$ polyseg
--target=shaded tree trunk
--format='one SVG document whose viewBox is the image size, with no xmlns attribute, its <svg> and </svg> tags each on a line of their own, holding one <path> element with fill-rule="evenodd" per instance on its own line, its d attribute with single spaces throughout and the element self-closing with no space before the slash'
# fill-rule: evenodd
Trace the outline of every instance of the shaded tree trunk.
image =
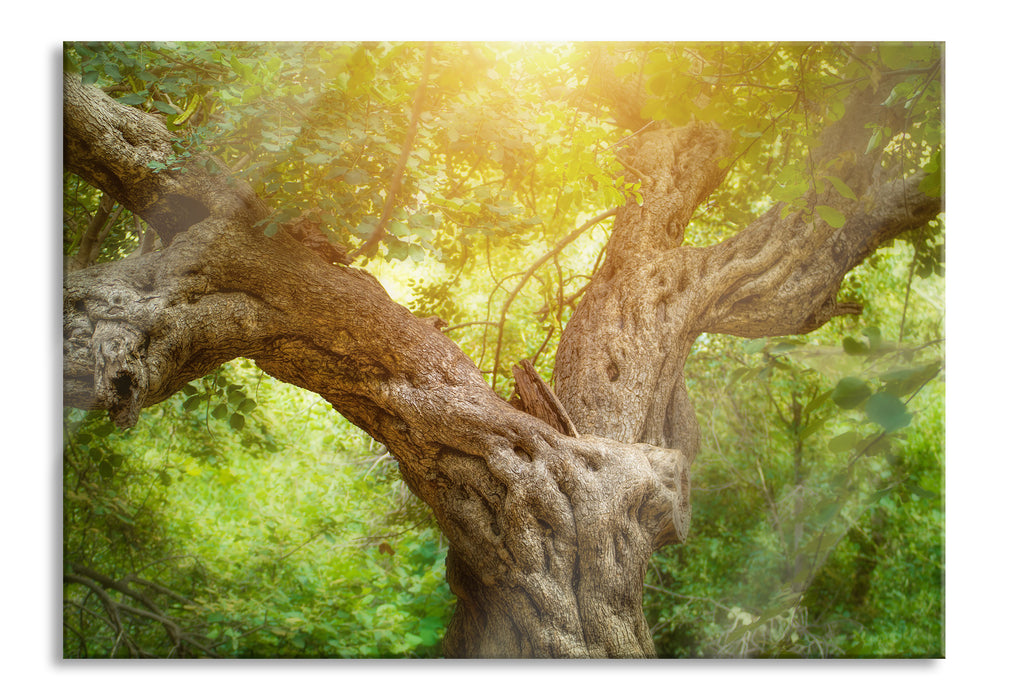
<svg viewBox="0 0 1009 700">
<path fill-rule="evenodd" d="M 120 427 L 134 424 L 140 411 L 236 356 L 248 357 L 277 379 L 314 391 L 395 454 L 408 487 L 429 505 L 450 543 L 447 574 L 458 604 L 444 644 L 448 655 L 491 657 L 638 657 L 655 655 L 642 607 L 643 578 L 650 555 L 659 547 L 685 539 L 690 521 L 690 464 L 698 450 L 698 430 L 683 378 L 691 345 L 703 331 L 752 336 L 808 332 L 850 308 L 834 300 L 844 274 L 884 241 L 937 215 L 941 204 L 910 185 L 871 178 L 872 164 L 854 158 L 844 179 L 874 207 L 830 200 L 849 217 L 841 229 L 773 209 L 740 234 L 708 249 L 682 247 L 683 232 L 695 209 L 722 180 L 719 160 L 729 152 L 730 137 L 710 124 L 646 131 L 631 139 L 623 158 L 642 185 L 643 203 L 624 206 L 618 215 L 603 263 L 562 337 L 554 373 L 557 395 L 575 429 L 564 431 L 505 402 L 488 387 L 477 367 L 437 328 L 394 303 L 373 277 L 308 247 L 291 227 L 267 238 L 256 226 L 269 212 L 246 184 L 233 182 L 223 164 L 211 158 L 191 158 L 182 170 L 152 170 L 146 163 L 171 157 L 171 137 L 157 119 L 121 105 L 65 76 L 64 156 L 67 167 L 149 221 L 167 246 L 164 250 L 71 273 L 64 280 L 64 394 L 67 405 L 105 409 Z M 843 121 L 823 146 L 864 151 L 864 135 Z M 877 95 L 864 95 L 859 104 L 878 104 Z"/>
</svg>

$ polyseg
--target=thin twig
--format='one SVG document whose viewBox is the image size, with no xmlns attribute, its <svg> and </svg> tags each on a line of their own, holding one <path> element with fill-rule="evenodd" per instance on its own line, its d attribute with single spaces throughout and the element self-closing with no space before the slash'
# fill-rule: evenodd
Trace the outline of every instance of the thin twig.
<svg viewBox="0 0 1009 700">
<path fill-rule="evenodd" d="M 613 216 L 619 211 L 619 207 L 614 207 L 594 217 L 567 235 L 553 248 L 542 256 L 529 267 L 518 284 L 507 299 L 500 314 L 499 322 L 500 328 L 495 353 L 492 383 L 492 389 L 496 384 L 496 380 L 500 366 L 500 356 L 503 340 L 503 330 L 506 317 L 510 306 L 520 291 L 536 271 L 540 267 L 556 255 L 565 247 L 571 243 L 587 230 L 604 220 Z"/>
</svg>

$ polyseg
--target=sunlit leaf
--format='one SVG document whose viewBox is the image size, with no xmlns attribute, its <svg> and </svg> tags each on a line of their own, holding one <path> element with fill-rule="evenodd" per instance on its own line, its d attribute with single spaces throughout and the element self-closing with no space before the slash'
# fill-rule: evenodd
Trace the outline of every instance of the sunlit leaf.
<svg viewBox="0 0 1009 700">
<path fill-rule="evenodd" d="M 846 218 L 842 212 L 832 207 L 824 205 L 819 205 L 815 207 L 816 213 L 829 225 L 835 228 L 841 228 L 846 222 Z"/>
<path fill-rule="evenodd" d="M 239 404 L 236 410 L 242 413 L 248 414 L 256 408 L 257 404 L 255 400 L 250 398 L 246 398 Z"/>
<path fill-rule="evenodd" d="M 828 447 L 832 452 L 839 453 L 847 452 L 854 448 L 860 439 L 858 433 L 854 431 L 849 431 L 836 436 L 828 443 Z"/>
<path fill-rule="evenodd" d="M 881 127 L 874 128 L 874 130 L 865 150 L 865 154 L 869 154 L 875 150 L 880 146 L 882 140 L 883 132 Z"/>
<path fill-rule="evenodd" d="M 857 197 L 851 188 L 839 178 L 835 176 L 825 176 L 825 177 L 843 197 L 854 200 L 858 198 Z"/>
</svg>

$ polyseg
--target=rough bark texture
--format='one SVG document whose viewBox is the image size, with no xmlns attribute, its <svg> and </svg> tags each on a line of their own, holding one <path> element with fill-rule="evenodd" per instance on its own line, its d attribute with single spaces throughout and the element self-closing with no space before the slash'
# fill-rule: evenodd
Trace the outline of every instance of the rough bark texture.
<svg viewBox="0 0 1009 700">
<path fill-rule="evenodd" d="M 342 265 L 340 255 L 316 250 L 293 230 L 268 239 L 254 225 L 270 213 L 246 184 L 234 182 L 220 162 L 190 160 L 182 170 L 153 171 L 146 163 L 171 159 L 170 135 L 154 117 L 126 108 L 70 76 L 65 79 L 64 152 L 66 166 L 150 222 L 169 246 L 161 251 L 68 274 L 64 284 L 64 386 L 67 405 L 106 409 L 119 425 L 132 425 L 140 411 L 236 356 L 249 357 L 273 377 L 317 392 L 359 427 L 390 447 L 410 488 L 431 507 L 450 544 L 447 574 L 459 604 L 444 644 L 448 655 L 491 657 L 635 657 L 655 654 L 641 605 L 646 562 L 657 547 L 684 540 L 690 521 L 690 463 L 698 448 L 697 428 L 682 374 L 691 345 L 702 331 L 754 336 L 805 332 L 850 309 L 834 301 L 842 276 L 882 242 L 935 216 L 941 206 L 909 185 L 866 177 L 856 185 L 870 206 L 844 200 L 830 203 L 849 217 L 842 229 L 769 212 L 741 234 L 706 250 L 681 247 L 689 216 L 722 179 L 717 160 L 729 151 L 729 136 L 709 124 L 646 131 L 633 138 L 622 157 L 642 183 L 643 205 L 629 204 L 618 215 L 604 262 L 563 335 L 554 373 L 559 401 L 530 378 L 521 398 L 548 406 L 531 410 L 555 425 L 511 406 L 492 392 L 471 360 L 435 327 L 393 302 L 370 274 Z M 861 153 L 849 134 L 836 141 Z"/>
</svg>

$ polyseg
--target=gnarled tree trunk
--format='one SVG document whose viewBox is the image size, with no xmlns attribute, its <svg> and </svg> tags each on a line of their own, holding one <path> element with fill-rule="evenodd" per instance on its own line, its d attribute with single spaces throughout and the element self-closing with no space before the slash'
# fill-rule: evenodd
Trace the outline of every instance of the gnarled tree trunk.
<svg viewBox="0 0 1009 700">
<path fill-rule="evenodd" d="M 156 118 L 121 105 L 66 75 L 64 126 L 65 166 L 146 219 L 169 245 L 160 251 L 67 274 L 64 283 L 64 387 L 68 405 L 106 409 L 119 426 L 132 425 L 141 411 L 235 356 L 250 357 L 268 374 L 317 393 L 396 455 L 404 480 L 431 508 L 450 543 L 447 578 L 459 602 L 444 644 L 449 655 L 492 657 L 641 657 L 655 654 L 642 610 L 643 579 L 649 557 L 659 547 L 684 540 L 690 521 L 690 464 L 698 448 L 697 428 L 683 376 L 691 344 L 702 331 L 752 336 L 805 332 L 852 308 L 836 304 L 835 295 L 845 273 L 882 242 L 937 215 L 941 204 L 900 183 L 859 178 L 872 164 L 853 159 L 845 178 L 873 207 L 846 200 L 831 203 L 849 216 L 840 230 L 795 214 L 782 220 L 775 209 L 733 238 L 706 249 L 682 247 L 684 229 L 697 205 L 720 183 L 719 162 L 729 152 L 730 136 L 708 124 L 644 131 L 631 139 L 623 158 L 642 185 L 643 205 L 628 204 L 619 212 L 602 266 L 562 337 L 554 373 L 560 405 L 570 417 L 572 430 L 517 409 L 492 392 L 471 360 L 434 326 L 394 303 L 371 276 L 308 247 L 291 226 L 268 238 L 256 226 L 269 212 L 246 184 L 233 182 L 222 163 L 193 157 L 183 170 L 151 170 L 146 163 L 171 156 L 171 136 Z M 845 121 L 835 128 L 839 148 L 865 150 Z M 864 95 L 858 104 L 879 105 L 875 95 Z"/>
</svg>

